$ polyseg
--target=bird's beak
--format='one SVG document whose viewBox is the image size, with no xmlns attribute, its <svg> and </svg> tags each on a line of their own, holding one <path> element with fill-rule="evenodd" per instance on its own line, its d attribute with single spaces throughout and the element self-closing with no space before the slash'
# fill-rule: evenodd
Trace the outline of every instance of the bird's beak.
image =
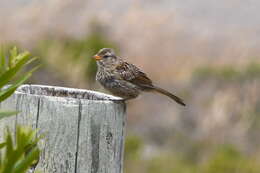
<svg viewBox="0 0 260 173">
<path fill-rule="evenodd" d="M 101 56 L 95 55 L 92 57 L 96 60 L 101 60 Z"/>
</svg>

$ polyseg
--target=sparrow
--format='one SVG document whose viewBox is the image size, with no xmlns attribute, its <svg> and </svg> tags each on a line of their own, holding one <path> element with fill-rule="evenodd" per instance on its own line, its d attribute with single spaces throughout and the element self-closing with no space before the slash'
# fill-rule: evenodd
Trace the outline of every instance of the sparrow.
<svg viewBox="0 0 260 173">
<path fill-rule="evenodd" d="M 180 105 L 185 106 L 185 104 L 182 99 L 171 93 L 161 88 L 154 85 L 152 81 L 144 72 L 134 65 L 125 61 L 120 57 L 116 55 L 113 49 L 109 48 L 102 48 L 97 54 L 92 57 L 96 60 L 98 70 L 97 68 L 96 79 L 102 86 L 113 94 L 113 95 L 118 96 L 126 100 L 133 99 L 137 97 L 141 92 L 146 91 L 150 92 L 154 91 L 167 96 L 175 101 Z"/>
</svg>

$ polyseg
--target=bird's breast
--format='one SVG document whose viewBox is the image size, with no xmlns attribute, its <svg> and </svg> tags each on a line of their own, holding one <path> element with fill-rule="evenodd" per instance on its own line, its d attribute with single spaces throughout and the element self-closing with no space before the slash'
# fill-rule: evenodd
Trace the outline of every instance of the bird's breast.
<svg viewBox="0 0 260 173">
<path fill-rule="evenodd" d="M 97 72 L 96 76 L 96 80 L 100 82 L 102 84 L 109 81 L 116 79 L 115 78 L 112 73 L 102 70 L 101 70 Z"/>
</svg>

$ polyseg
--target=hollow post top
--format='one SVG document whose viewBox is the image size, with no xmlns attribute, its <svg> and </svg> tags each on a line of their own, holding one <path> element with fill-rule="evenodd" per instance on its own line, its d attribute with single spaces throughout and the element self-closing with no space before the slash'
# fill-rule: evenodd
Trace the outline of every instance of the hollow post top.
<svg viewBox="0 0 260 173">
<path fill-rule="evenodd" d="M 90 101 L 111 102 L 119 102 L 124 103 L 123 99 L 119 97 L 116 97 L 111 95 L 98 92 L 89 90 L 71 88 L 54 86 L 40 85 L 33 85 L 25 84 L 27 85 L 22 85 L 16 90 L 15 94 L 29 95 L 38 97 L 42 97 L 57 98 L 61 100 L 65 99 L 66 100 L 77 101 L 75 100 Z"/>
</svg>

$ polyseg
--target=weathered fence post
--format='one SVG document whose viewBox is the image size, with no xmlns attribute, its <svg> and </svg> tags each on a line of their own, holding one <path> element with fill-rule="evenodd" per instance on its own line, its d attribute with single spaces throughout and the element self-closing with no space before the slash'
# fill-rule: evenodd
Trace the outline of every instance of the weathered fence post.
<svg viewBox="0 0 260 173">
<path fill-rule="evenodd" d="M 1 109 L 17 110 L 21 112 L 15 117 L 8 118 L 0 122 L 0 130 L 6 125 L 13 126 L 14 129 L 15 124 L 29 125 L 39 130 L 39 133 L 45 136 L 40 142 L 40 147 L 42 150 L 40 161 L 36 168 L 44 172 L 49 173 L 122 173 L 123 169 L 122 165 L 123 159 L 124 132 L 125 120 L 125 103 L 119 98 L 96 92 L 84 90 L 58 87 L 35 85 L 23 85 L 16 90 L 15 94 L 1 104 Z"/>
</svg>

